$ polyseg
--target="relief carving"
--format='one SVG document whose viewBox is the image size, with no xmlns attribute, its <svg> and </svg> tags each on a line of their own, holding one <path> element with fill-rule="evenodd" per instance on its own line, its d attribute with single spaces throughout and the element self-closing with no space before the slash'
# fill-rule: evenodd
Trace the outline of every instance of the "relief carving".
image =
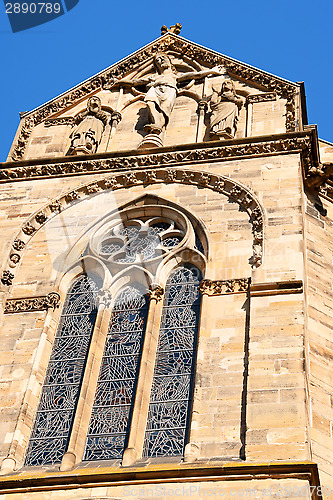
<svg viewBox="0 0 333 500">
<path fill-rule="evenodd" d="M 59 201 L 55 201 L 49 204 L 49 208 L 51 212 L 60 212 L 61 210 L 61 203 Z"/>
<path fill-rule="evenodd" d="M 253 103 L 263 102 L 272 101 L 276 101 L 277 97 L 277 94 L 274 92 L 270 92 L 272 93 L 264 93 L 251 95 L 247 96 L 246 100 L 248 104 Z"/>
<path fill-rule="evenodd" d="M 63 125 L 70 126 L 74 126 L 74 118 L 72 117 L 59 117 L 55 118 L 51 118 L 47 120 L 45 120 L 44 125 L 46 127 L 56 126 Z"/>
<path fill-rule="evenodd" d="M 27 235 L 31 235 L 35 233 L 36 229 L 30 222 L 28 222 L 23 226 L 22 231 Z"/>
<path fill-rule="evenodd" d="M 25 248 L 25 243 L 21 240 L 17 238 L 18 239 L 15 239 L 13 244 L 12 246 L 14 250 L 19 251 L 23 250 L 24 246 Z"/>
<path fill-rule="evenodd" d="M 86 187 L 88 195 L 89 194 L 93 194 L 99 191 L 100 191 L 100 186 L 96 183 L 89 185 Z"/>
<path fill-rule="evenodd" d="M 164 291 L 163 287 L 158 284 L 152 283 L 151 285 L 150 283 L 149 289 L 147 292 L 147 294 L 150 300 L 154 300 L 157 302 L 158 302 L 163 299 Z"/>
<path fill-rule="evenodd" d="M 29 166 L 8 168 L 8 164 L 2 163 L 0 170 L 0 181 L 14 181 L 22 179 L 31 179 L 41 177 L 61 177 L 70 174 L 84 175 L 86 173 L 135 168 L 141 168 L 145 169 L 149 166 L 167 166 L 184 162 L 197 162 L 207 160 L 225 161 L 231 158 L 243 157 L 252 157 L 258 155 L 267 155 L 287 151 L 301 152 L 303 162 L 307 162 L 304 167 L 306 176 L 308 171 L 315 162 L 312 145 L 310 136 L 304 137 L 294 137 L 276 140 L 264 140 L 256 143 L 246 144 L 221 145 L 209 148 L 201 148 L 180 152 L 168 152 L 156 154 L 133 155 L 129 156 L 69 162 Z"/>
<path fill-rule="evenodd" d="M 2 283 L 7 286 L 11 286 L 13 282 L 14 276 L 14 274 L 7 270 L 6 269 L 3 273 L 1 280 Z"/>
<path fill-rule="evenodd" d="M 161 52 L 157 52 L 154 56 L 153 62 L 156 73 L 147 77 L 138 79 L 124 78 L 114 82 L 113 86 L 126 86 L 131 88 L 145 85 L 147 89 L 144 101 L 148 109 L 149 117 L 149 123 L 144 126 L 144 130 L 150 135 L 159 137 L 154 137 L 144 138 L 139 147 L 151 147 L 162 146 L 162 140 L 159 136 L 166 128 L 169 122 L 170 116 L 174 106 L 178 90 L 178 86 L 183 82 L 199 79 L 208 76 L 221 75 L 221 72 L 214 69 L 199 71 L 195 71 L 179 74 L 173 65 L 169 56 L 165 53 Z"/>
<path fill-rule="evenodd" d="M 21 258 L 19 254 L 15 253 L 13 253 L 12 255 L 11 253 L 9 260 L 10 260 L 9 265 L 11 267 L 15 267 L 17 265 Z"/>
<path fill-rule="evenodd" d="M 65 198 L 67 202 L 75 201 L 76 200 L 80 198 L 80 194 L 75 190 L 73 190 L 73 191 L 65 195 Z"/>
<path fill-rule="evenodd" d="M 60 299 L 60 295 L 56 292 L 52 292 L 45 296 L 33 297 L 29 298 L 9 299 L 6 302 L 4 313 L 18 313 L 29 312 L 42 311 L 51 308 L 55 309 L 55 308 L 59 307 Z"/>
<path fill-rule="evenodd" d="M 202 295 L 206 295 L 210 296 L 221 295 L 236 293 L 243 293 L 248 291 L 250 283 L 250 278 L 240 278 L 242 279 L 222 280 L 215 280 L 217 281 L 206 279 L 202 280 L 199 286 L 199 290 Z"/>
<path fill-rule="evenodd" d="M 75 123 L 76 127 L 70 135 L 71 141 L 71 145 L 67 155 L 90 154 L 96 153 L 99 144 L 101 140 L 104 129 L 108 121 L 108 116 L 102 109 L 101 101 L 98 97 L 94 96 L 87 101 L 87 109 L 78 115 L 75 119 Z"/>
<path fill-rule="evenodd" d="M 46 120 L 54 114 L 58 113 L 71 106 L 76 104 L 85 97 L 95 91 L 112 86 L 115 81 L 119 81 L 136 66 L 151 57 L 159 51 L 172 51 L 206 65 L 214 66 L 222 65 L 227 69 L 228 73 L 257 84 L 286 98 L 288 94 L 294 94 L 296 86 L 285 81 L 223 56 L 185 40 L 181 40 L 169 33 L 162 40 L 158 40 L 148 47 L 138 51 L 127 59 L 107 69 L 89 81 L 84 83 L 32 112 L 25 118 L 18 139 L 11 156 L 14 161 L 18 161 L 23 158 L 28 139 L 34 126 Z M 293 115 L 289 115 L 286 119 L 289 131 L 294 127 Z M 290 106 L 295 109 L 295 103 L 293 98 Z"/>
<path fill-rule="evenodd" d="M 45 213 L 41 211 L 41 212 L 38 213 L 35 217 L 36 222 L 40 224 L 43 224 L 45 221 L 46 223 L 47 217 Z"/>
</svg>

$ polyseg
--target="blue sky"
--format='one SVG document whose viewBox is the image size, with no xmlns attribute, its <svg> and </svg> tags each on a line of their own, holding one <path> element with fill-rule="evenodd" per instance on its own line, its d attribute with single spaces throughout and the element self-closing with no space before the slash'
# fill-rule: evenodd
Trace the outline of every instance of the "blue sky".
<svg viewBox="0 0 333 500">
<path fill-rule="evenodd" d="M 0 4 L 1 84 L 2 104 L 1 108 L 0 161 L 5 161 L 19 122 L 18 112 L 33 109 L 128 55 L 159 36 L 161 26 L 182 22 L 182 36 L 207 47 L 292 81 L 304 81 L 307 97 L 309 123 L 318 124 L 319 136 L 323 139 L 333 142 L 333 69 L 332 58 L 333 32 L 332 28 L 333 0 L 281 0 L 277 2 L 257 0 L 216 1 L 204 2 L 195 0 L 191 2 L 170 0 L 166 2 L 147 0 L 140 1 L 80 0 L 77 6 L 63 16 L 36 28 L 13 34 L 3 4 Z"/>
</svg>

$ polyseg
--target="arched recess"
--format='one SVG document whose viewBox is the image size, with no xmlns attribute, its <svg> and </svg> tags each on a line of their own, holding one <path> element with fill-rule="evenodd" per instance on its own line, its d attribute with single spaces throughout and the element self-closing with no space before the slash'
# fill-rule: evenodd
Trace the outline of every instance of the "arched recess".
<svg viewBox="0 0 333 500">
<path fill-rule="evenodd" d="M 12 285 L 15 277 L 15 272 L 21 259 L 25 246 L 39 229 L 49 220 L 71 205 L 88 196 L 92 196 L 107 189 L 117 190 L 139 185 L 151 185 L 161 183 L 179 183 L 205 187 L 222 194 L 238 204 L 240 209 L 248 214 L 249 220 L 252 226 L 253 240 L 252 248 L 253 252 L 249 260 L 253 268 L 257 268 L 262 264 L 263 258 L 264 234 L 264 224 L 265 218 L 264 211 L 258 199 L 248 188 L 228 177 L 207 172 L 183 168 L 165 168 L 161 169 L 151 168 L 143 170 L 132 170 L 128 172 L 114 174 L 97 181 L 92 181 L 69 191 L 56 198 L 36 212 L 28 219 L 14 239 L 1 280 L 6 289 Z"/>
</svg>

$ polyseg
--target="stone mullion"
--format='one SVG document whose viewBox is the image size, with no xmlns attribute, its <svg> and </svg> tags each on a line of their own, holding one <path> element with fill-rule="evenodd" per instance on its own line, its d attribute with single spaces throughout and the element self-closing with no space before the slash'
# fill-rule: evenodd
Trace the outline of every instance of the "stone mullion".
<svg viewBox="0 0 333 500">
<path fill-rule="evenodd" d="M 67 451 L 63 457 L 60 469 L 62 471 L 71 470 L 75 464 L 82 462 L 85 446 L 96 389 L 103 356 L 111 313 L 111 309 L 104 296 L 100 301 L 93 333 L 86 364 L 78 402 L 76 410 Z"/>
<path fill-rule="evenodd" d="M 150 395 L 154 372 L 160 325 L 163 302 L 161 299 L 163 294 L 163 289 L 159 286 L 152 289 L 151 285 L 150 298 L 150 305 L 149 309 L 139 372 L 134 405 L 131 422 L 131 426 L 127 448 L 125 449 L 123 457 L 122 466 L 128 466 L 134 464 L 142 455 L 150 399 Z"/>
</svg>

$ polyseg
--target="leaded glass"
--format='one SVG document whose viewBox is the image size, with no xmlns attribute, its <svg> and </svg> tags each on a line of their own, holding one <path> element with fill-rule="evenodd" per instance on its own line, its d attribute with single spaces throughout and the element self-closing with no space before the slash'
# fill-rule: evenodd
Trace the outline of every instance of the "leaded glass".
<svg viewBox="0 0 333 500">
<path fill-rule="evenodd" d="M 73 283 L 67 295 L 51 355 L 50 361 L 43 386 L 39 405 L 26 457 L 25 465 L 36 465 L 55 464 L 60 462 L 67 448 L 70 433 L 78 400 L 84 368 L 97 313 L 96 295 L 99 287 L 96 282 L 86 275 L 82 275 Z"/>
<path fill-rule="evenodd" d="M 169 277 L 166 287 L 159 339 L 153 379 L 143 453 L 145 457 L 168 456 L 183 455 L 188 424 L 193 382 L 195 352 L 197 337 L 200 308 L 200 296 L 198 287 L 202 277 L 201 272 L 195 266 L 187 264 L 176 268 Z"/>
<path fill-rule="evenodd" d="M 148 308 L 148 300 L 140 285 L 126 286 L 117 296 L 111 316 L 105 348 L 103 356 L 86 444 L 84 460 L 120 459 L 127 443 L 138 375 L 144 334 L 146 327 Z"/>
<path fill-rule="evenodd" d="M 157 217 L 150 218 L 144 217 L 141 219 L 137 219 L 123 223 L 126 225 L 119 224 L 112 229 L 101 244 L 100 250 L 101 254 L 110 260 L 122 264 L 129 263 L 150 261 L 176 246 L 184 239 L 185 232 L 172 221 L 164 221 Z"/>
</svg>

